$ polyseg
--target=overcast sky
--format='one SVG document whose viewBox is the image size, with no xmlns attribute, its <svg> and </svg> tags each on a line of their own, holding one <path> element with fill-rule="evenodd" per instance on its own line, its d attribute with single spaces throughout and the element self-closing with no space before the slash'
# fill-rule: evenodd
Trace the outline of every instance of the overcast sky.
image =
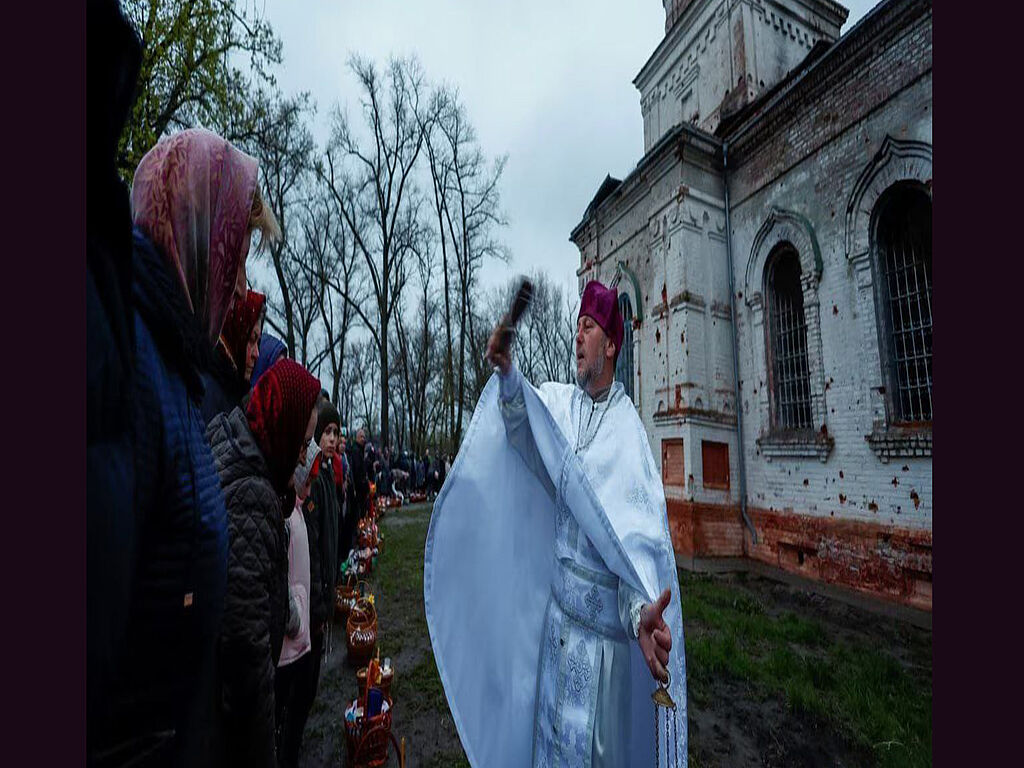
<svg viewBox="0 0 1024 768">
<path fill-rule="evenodd" d="M 314 133 L 320 143 L 326 138 L 328 112 L 336 103 L 356 108 L 358 94 L 345 62 L 353 51 L 384 63 L 389 55 L 417 54 L 429 79 L 447 81 L 459 89 L 484 151 L 491 157 L 507 152 L 509 158 L 501 187 L 503 206 L 510 223 L 502 235 L 512 252 L 511 264 L 487 264 L 481 276 L 486 287 L 539 267 L 574 293 L 578 251 L 567 238 L 606 174 L 623 179 L 643 155 L 643 132 L 638 93 L 631 82 L 664 36 L 664 12 L 661 0 L 258 0 L 283 43 L 284 64 L 277 76 L 286 94 L 308 89 L 319 107 Z M 874 0 L 845 0 L 850 13 L 844 32 L 875 4 Z"/>
</svg>

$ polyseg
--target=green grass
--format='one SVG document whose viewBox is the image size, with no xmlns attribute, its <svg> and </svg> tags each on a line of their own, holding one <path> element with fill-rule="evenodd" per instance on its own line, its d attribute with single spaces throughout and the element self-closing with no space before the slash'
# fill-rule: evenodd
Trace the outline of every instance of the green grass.
<svg viewBox="0 0 1024 768">
<path fill-rule="evenodd" d="M 406 625 L 402 634 L 395 633 L 386 639 L 389 653 L 397 655 L 401 650 L 404 635 L 415 634 L 426 637 L 428 632 L 423 604 L 423 559 L 424 545 L 430 510 L 429 506 L 422 509 L 403 510 L 393 513 L 382 522 L 386 537 L 384 561 L 378 571 L 377 582 L 381 592 L 390 603 L 407 607 Z M 395 687 L 396 698 L 412 711 L 428 709 L 446 711 L 447 705 L 442 685 L 433 655 L 428 649 L 422 660 L 414 667 L 396 678 Z M 389 523 L 398 522 L 399 517 L 416 521 L 399 525 Z"/>
<path fill-rule="evenodd" d="M 749 683 L 760 696 L 782 695 L 790 709 L 824 720 L 847 738 L 871 750 L 882 767 L 931 766 L 931 709 L 932 691 L 930 658 L 922 659 L 923 674 L 906 669 L 883 648 L 838 641 L 830 642 L 824 627 L 818 621 L 787 612 L 775 616 L 741 588 L 710 578 L 686 573 L 681 578 L 689 692 L 698 704 L 706 705 L 712 695 L 715 675 L 727 675 Z"/>
<path fill-rule="evenodd" d="M 407 642 L 414 640 L 413 635 L 427 637 L 427 627 L 423 601 L 423 556 L 427 525 L 429 521 L 430 507 L 417 510 L 414 506 L 412 510 L 391 511 L 381 524 L 382 533 L 385 537 L 385 551 L 379 562 L 373 578 L 377 598 L 391 606 L 402 606 L 405 612 L 405 625 L 402 632 L 398 632 L 387 626 L 382 626 L 381 646 L 384 653 L 393 657 L 401 653 Z M 399 525 L 391 524 L 401 518 L 412 518 L 415 522 Z"/>
<path fill-rule="evenodd" d="M 424 710 L 447 711 L 447 701 L 432 652 L 428 653 L 422 661 L 405 675 L 395 681 L 396 698 L 401 697 L 411 711 Z"/>
<path fill-rule="evenodd" d="M 842 633 L 801 611 L 778 611 L 762 593 L 744 588 L 742 583 L 685 573 L 680 580 L 683 599 L 689 697 L 698 706 L 709 707 L 721 693 L 722 676 L 747 683 L 749 694 L 761 700 L 780 698 L 792 712 L 808 716 L 848 741 L 872 752 L 879 767 L 930 766 L 932 690 L 930 644 L 909 643 L 910 666 L 896 659 L 890 642 L 842 639 Z M 421 643 L 428 635 L 423 605 L 423 549 L 431 507 L 392 510 L 382 524 L 386 539 L 386 551 L 373 578 L 378 597 L 405 610 L 402 632 L 382 632 L 382 647 L 387 654 L 397 656 L 404 645 Z M 409 711 L 449 713 L 434 659 L 428 648 L 418 664 L 395 677 L 396 696 Z M 437 753 L 427 766 L 468 766 L 461 754 Z M 691 751 L 691 768 L 702 768 L 702 755 Z"/>
<path fill-rule="evenodd" d="M 424 543 L 429 522 L 430 506 L 420 509 L 415 508 L 390 511 L 385 519 L 379 524 L 385 539 L 385 551 L 375 572 L 375 581 L 383 591 L 402 596 L 415 594 L 419 596 L 418 606 L 422 614 Z M 399 518 L 415 520 L 401 525 Z"/>
<path fill-rule="evenodd" d="M 416 716 L 436 716 L 436 727 L 443 727 L 440 721 L 451 718 L 443 687 L 429 643 L 423 596 L 424 547 L 432 506 L 426 504 L 390 511 L 380 525 L 385 538 L 385 552 L 374 574 L 374 585 L 380 600 L 390 606 L 402 606 L 401 626 L 383 627 L 380 643 L 383 652 L 396 658 L 404 648 L 415 649 L 427 645 L 413 667 L 397 672 L 394 684 L 394 696 L 404 711 Z M 424 765 L 448 768 L 452 766 L 470 766 L 464 754 L 460 750 L 434 753 Z"/>
<path fill-rule="evenodd" d="M 425 764 L 425 768 L 469 768 L 470 764 L 465 755 L 458 753 L 438 753 L 433 756 L 431 760 Z"/>
</svg>

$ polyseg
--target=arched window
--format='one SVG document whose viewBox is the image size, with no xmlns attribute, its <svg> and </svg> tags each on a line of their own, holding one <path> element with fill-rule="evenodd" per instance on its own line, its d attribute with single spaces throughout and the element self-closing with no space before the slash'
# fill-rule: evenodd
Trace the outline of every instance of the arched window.
<svg viewBox="0 0 1024 768">
<path fill-rule="evenodd" d="M 892 186 L 880 197 L 876 211 L 875 261 L 881 356 L 886 388 L 886 400 L 890 421 L 896 423 L 926 423 L 932 421 L 932 265 L 931 242 L 932 210 L 931 197 L 918 183 L 902 183 Z"/>
<path fill-rule="evenodd" d="M 765 270 L 765 293 L 769 319 L 768 369 L 770 378 L 772 428 L 778 430 L 799 430 L 812 428 L 812 410 L 807 345 L 807 324 L 805 320 L 800 261 L 796 251 L 791 244 L 784 242 L 778 245 L 768 257 Z"/>
<path fill-rule="evenodd" d="M 624 327 L 622 348 L 618 355 L 615 371 L 615 380 L 621 382 L 627 395 L 633 400 L 633 383 L 634 379 L 633 356 L 633 313 L 629 296 L 624 293 L 620 293 L 618 299 Z"/>
</svg>

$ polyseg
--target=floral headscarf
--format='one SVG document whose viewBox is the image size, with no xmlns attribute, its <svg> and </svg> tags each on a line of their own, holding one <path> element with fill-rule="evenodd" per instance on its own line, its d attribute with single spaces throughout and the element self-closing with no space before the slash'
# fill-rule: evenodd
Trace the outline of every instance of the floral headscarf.
<svg viewBox="0 0 1024 768">
<path fill-rule="evenodd" d="M 136 171 L 132 185 L 131 200 L 134 224 L 142 230 L 172 264 L 196 318 L 206 331 L 212 346 L 218 338 L 230 305 L 244 246 L 257 180 L 257 161 L 206 129 L 189 129 L 162 139 L 143 158 Z"/>
<path fill-rule="evenodd" d="M 248 342 L 253 329 L 261 319 L 266 299 L 264 294 L 249 290 L 244 301 L 235 303 L 228 314 L 221 332 L 221 338 L 240 376 L 245 378 L 245 367 Z"/>
<path fill-rule="evenodd" d="M 298 363 L 288 359 L 281 359 L 262 375 L 252 392 L 246 411 L 247 422 L 270 470 L 272 483 L 279 494 L 285 494 L 289 480 L 294 473 L 307 428 L 321 389 L 320 382 Z"/>
</svg>

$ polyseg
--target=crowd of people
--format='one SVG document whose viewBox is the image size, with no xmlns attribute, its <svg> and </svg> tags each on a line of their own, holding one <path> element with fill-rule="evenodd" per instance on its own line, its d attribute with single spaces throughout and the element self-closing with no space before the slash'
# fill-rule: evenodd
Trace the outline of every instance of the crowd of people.
<svg viewBox="0 0 1024 768">
<path fill-rule="evenodd" d="M 366 458 L 367 466 L 371 467 L 371 474 L 380 497 L 393 497 L 402 502 L 414 495 L 430 500 L 437 496 L 451 467 L 450 457 L 446 454 L 432 459 L 428 449 L 422 457 L 416 457 L 412 452 L 402 451 L 393 456 L 389 447 L 385 446 L 378 455 L 370 444 Z"/>
<path fill-rule="evenodd" d="M 367 513 L 371 481 L 407 488 L 440 488 L 446 464 L 402 455 L 393 465 L 387 448 L 378 456 L 361 428 L 349 445 L 341 416 L 316 377 L 291 358 L 284 342 L 264 333 L 267 297 L 248 288 L 247 260 L 254 235 L 259 249 L 281 237 L 281 228 L 260 193 L 257 161 L 209 130 L 190 128 L 163 138 L 142 157 L 128 191 L 116 172 L 115 152 L 132 100 L 140 59 L 139 42 L 114 1 L 88 5 L 87 446 L 87 747 L 89 765 L 296 766 L 306 719 L 317 693 L 339 573 L 355 543 L 358 520 Z"/>
</svg>

